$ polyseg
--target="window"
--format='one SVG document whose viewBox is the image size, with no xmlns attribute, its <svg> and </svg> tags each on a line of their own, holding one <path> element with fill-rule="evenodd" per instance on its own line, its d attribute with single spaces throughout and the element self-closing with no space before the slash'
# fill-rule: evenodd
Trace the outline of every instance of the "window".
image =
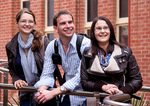
<svg viewBox="0 0 150 106">
<path fill-rule="evenodd" d="M 30 8 L 30 1 L 28 0 L 21 0 L 21 8 Z"/>
<path fill-rule="evenodd" d="M 126 26 L 119 26 L 119 42 L 123 43 L 124 44 L 128 45 L 128 25 L 124 25 Z"/>
<path fill-rule="evenodd" d="M 87 0 L 87 22 L 91 22 L 97 15 L 97 0 Z"/>
<path fill-rule="evenodd" d="M 54 33 L 48 33 L 47 36 L 48 37 L 50 41 L 54 39 Z"/>
<path fill-rule="evenodd" d="M 92 21 L 96 16 L 97 18 L 97 12 L 98 4 L 98 0 L 85 0 L 85 34 L 86 32 L 89 36 L 89 30 L 91 26 L 92 22 Z"/>
<path fill-rule="evenodd" d="M 128 17 L 128 0 L 120 0 L 119 5 L 119 18 L 121 18 Z"/>
<path fill-rule="evenodd" d="M 117 40 L 121 43 L 128 45 L 128 0 L 117 0 L 117 19 L 116 23 L 117 29 Z"/>
<path fill-rule="evenodd" d="M 54 39 L 54 34 L 53 23 L 54 9 L 54 0 L 45 0 L 45 32 L 46 34 L 50 40 Z"/>
</svg>

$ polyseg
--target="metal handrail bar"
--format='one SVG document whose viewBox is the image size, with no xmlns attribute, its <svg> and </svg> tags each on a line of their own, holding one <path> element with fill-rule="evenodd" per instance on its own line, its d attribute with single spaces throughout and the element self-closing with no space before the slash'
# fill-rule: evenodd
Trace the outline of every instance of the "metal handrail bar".
<svg viewBox="0 0 150 106">
<path fill-rule="evenodd" d="M 14 90 L 25 91 L 36 92 L 36 89 L 32 86 L 22 87 L 24 88 L 19 89 L 15 89 L 14 85 L 10 84 L 6 84 L 0 83 L 0 89 L 4 89 L 7 90 L 5 89 L 10 90 Z"/>
<path fill-rule="evenodd" d="M 89 92 L 87 91 L 81 91 L 77 90 L 73 92 L 69 92 L 63 93 L 67 95 L 72 95 L 85 96 L 92 97 L 96 94 L 99 94 L 101 98 L 102 97 L 105 97 L 110 95 L 106 93 Z M 6 84 L 0 83 L 0 89 L 4 89 L 7 90 L 5 89 L 12 90 L 26 91 L 30 92 L 28 91 L 32 92 L 36 92 L 37 90 L 32 86 L 27 86 L 20 89 L 15 89 L 14 85 L 10 84 Z M 55 89 L 54 87 L 53 89 Z"/>
<path fill-rule="evenodd" d="M 2 72 L 9 73 L 9 69 L 1 67 L 0 68 L 1 73 Z"/>
<path fill-rule="evenodd" d="M 8 61 L 4 59 L 0 59 L 0 62 L 6 62 Z"/>
<path fill-rule="evenodd" d="M 109 106 L 115 105 L 113 106 L 134 106 L 132 104 L 119 102 L 118 101 L 128 100 L 132 98 L 131 97 L 129 94 L 114 94 L 116 95 L 111 95 L 104 98 L 103 102 L 104 106 L 106 105 L 106 106 L 110 105 Z"/>
<path fill-rule="evenodd" d="M 8 61 L 6 60 L 0 59 L 0 73 L 4 74 L 5 73 L 9 73 L 9 70 L 5 67 L 8 67 Z M 2 66 L 4 67 L 1 67 Z"/>
<path fill-rule="evenodd" d="M 0 66 L 3 66 L 8 65 L 8 62 L 2 62 L 1 64 L 0 62 Z"/>
<path fill-rule="evenodd" d="M 139 90 L 145 92 L 150 92 L 150 87 L 145 86 L 141 86 L 143 87 Z"/>
</svg>

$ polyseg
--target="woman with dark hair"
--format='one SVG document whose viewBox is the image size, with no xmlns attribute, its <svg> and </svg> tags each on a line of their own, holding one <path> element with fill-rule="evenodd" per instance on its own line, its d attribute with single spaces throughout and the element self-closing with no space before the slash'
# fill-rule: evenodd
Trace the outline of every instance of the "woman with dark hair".
<svg viewBox="0 0 150 106">
<path fill-rule="evenodd" d="M 11 41 L 7 43 L 6 48 L 7 55 L 8 59 L 8 63 L 10 75 L 12 76 L 13 82 L 16 89 L 19 89 L 25 86 L 32 86 L 38 81 L 41 74 L 43 68 L 44 54 L 46 48 L 50 40 L 39 31 L 35 30 L 35 26 L 36 22 L 34 13 L 29 9 L 27 8 L 23 8 L 25 9 L 21 9 L 16 16 L 16 21 L 19 31 L 11 40 Z M 37 104 L 34 99 L 34 92 L 19 92 L 20 100 L 20 106 L 36 106 Z"/>
<path fill-rule="evenodd" d="M 90 35 L 91 43 L 91 47 L 87 49 L 87 47 L 85 50 L 82 58 L 81 67 L 81 81 L 83 89 L 87 91 L 94 91 L 105 92 L 111 94 L 111 95 L 119 93 L 123 93 L 132 94 L 138 91 L 142 86 L 142 79 L 138 65 L 134 56 L 130 48 L 121 44 L 116 41 L 114 30 L 112 25 L 110 21 L 105 17 L 100 16 L 102 17 L 96 17 L 93 21 L 91 28 Z"/>
</svg>

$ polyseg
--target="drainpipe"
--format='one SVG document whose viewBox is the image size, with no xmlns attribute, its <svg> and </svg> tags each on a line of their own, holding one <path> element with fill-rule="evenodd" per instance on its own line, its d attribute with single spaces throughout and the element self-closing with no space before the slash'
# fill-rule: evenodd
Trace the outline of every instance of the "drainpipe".
<svg viewBox="0 0 150 106">
<path fill-rule="evenodd" d="M 77 32 L 77 8 L 78 4 L 77 6 L 77 0 L 76 1 L 76 26 L 75 30 L 76 28 L 76 34 Z"/>
<path fill-rule="evenodd" d="M 130 5 L 131 7 L 130 1 L 132 0 L 129 0 L 128 5 L 128 45 L 130 48 L 130 23 L 131 25 L 130 20 Z"/>
</svg>

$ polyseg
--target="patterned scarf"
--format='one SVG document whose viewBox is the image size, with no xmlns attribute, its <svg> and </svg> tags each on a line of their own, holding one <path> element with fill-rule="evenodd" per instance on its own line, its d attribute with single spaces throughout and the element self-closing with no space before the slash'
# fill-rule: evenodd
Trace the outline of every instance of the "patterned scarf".
<svg viewBox="0 0 150 106">
<path fill-rule="evenodd" d="M 110 57 L 111 57 L 111 54 L 107 54 L 106 57 L 105 57 L 101 51 L 97 53 L 99 54 L 98 55 L 100 63 L 100 64 L 103 70 L 108 66 Z"/>
<path fill-rule="evenodd" d="M 32 43 L 32 41 L 34 37 L 31 33 L 30 36 L 29 36 L 26 44 L 24 43 L 19 33 L 18 38 L 19 47 L 19 51 L 21 58 L 21 63 L 25 77 L 26 80 L 28 84 L 29 84 L 36 80 L 37 72 L 38 72 L 37 69 L 36 63 L 34 57 L 34 55 L 31 49 Z M 25 54 L 24 49 L 28 49 L 28 51 L 27 55 Z"/>
</svg>

